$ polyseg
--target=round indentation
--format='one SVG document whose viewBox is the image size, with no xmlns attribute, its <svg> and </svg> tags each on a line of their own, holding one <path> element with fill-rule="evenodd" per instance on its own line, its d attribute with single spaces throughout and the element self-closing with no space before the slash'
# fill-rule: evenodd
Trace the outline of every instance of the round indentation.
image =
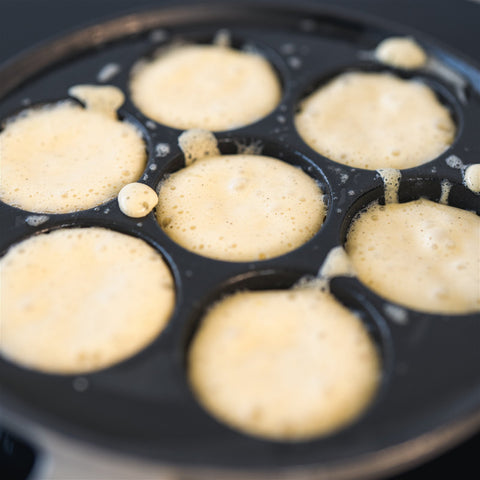
<svg viewBox="0 0 480 480">
<path fill-rule="evenodd" d="M 135 354 L 153 340 L 165 327 L 173 310 L 175 299 L 175 288 L 171 272 L 161 256 L 148 244 L 137 238 L 99 227 L 84 228 L 64 228 L 34 236 L 12 246 L 0 260 L 2 276 L 1 331 L 0 353 L 4 357 L 25 367 L 45 372 L 68 374 L 94 371 L 111 365 Z"/>
<path fill-rule="evenodd" d="M 340 74 L 326 84 L 321 86 L 301 102 L 295 118 L 295 122 L 298 133 L 311 148 L 332 160 L 352 167 L 368 169 L 389 168 L 405 169 L 425 163 L 437 157 L 453 143 L 456 133 L 456 126 L 450 110 L 442 104 L 434 91 L 426 83 L 413 79 L 404 79 L 387 72 L 366 72 L 354 71 Z"/>
<path fill-rule="evenodd" d="M 324 194 L 318 183 L 301 169 L 284 161 L 269 156 L 247 154 L 219 155 L 200 159 L 168 176 L 159 185 L 159 204 L 156 211 L 158 223 L 166 234 L 183 247 L 200 255 L 216 259 L 231 261 L 242 261 L 261 260 L 278 256 L 298 248 L 312 238 L 322 225 L 326 211 Z"/>
<path fill-rule="evenodd" d="M 412 309 L 424 312 L 440 314 L 466 314 L 480 311 L 480 217 L 471 211 L 472 207 L 480 213 L 480 205 L 474 194 L 470 192 L 462 185 L 452 185 L 447 182 L 433 182 L 425 179 L 423 187 L 420 179 L 409 182 L 402 182 L 400 190 L 400 203 L 381 204 L 375 200 L 375 191 L 367 195 L 357 207 L 352 222 L 346 228 L 345 248 L 356 273 L 361 281 L 369 288 L 386 299 Z M 424 195 L 432 199 L 420 198 L 422 188 Z M 466 198 L 470 198 L 469 207 L 465 203 Z"/>
<path fill-rule="evenodd" d="M 281 84 L 275 71 L 266 58 L 256 53 L 234 49 L 220 43 L 215 45 L 195 44 L 174 45 L 161 49 L 153 60 L 139 62 L 132 70 L 130 87 L 133 102 L 146 116 L 160 123 L 179 129 L 204 128 L 214 131 L 233 129 L 253 123 L 270 113 L 279 103 L 281 96 Z"/>
<path fill-rule="evenodd" d="M 141 134 L 132 123 L 119 121 L 116 117 L 96 108 L 83 108 L 69 100 L 25 110 L 20 114 L 8 120 L 0 136 L 0 146 L 2 162 L 2 174 L 0 180 L 0 200 L 11 205 L 28 211 L 42 213 L 65 213 L 92 208 L 114 198 L 123 186 L 140 178 L 147 161 L 146 149 Z"/>
<path fill-rule="evenodd" d="M 188 349 L 187 360 L 189 382 L 198 400 L 207 411 L 222 422 L 242 432 L 278 441 L 299 441 L 327 435 L 350 424 L 362 414 L 371 403 L 379 388 L 382 370 L 381 352 L 367 330 L 362 320 L 333 296 L 312 283 L 295 288 L 288 288 L 292 282 L 291 276 L 268 273 L 233 283 L 226 289 L 229 293 L 210 305 L 205 311 Z M 255 288 L 245 290 L 246 285 Z"/>
</svg>

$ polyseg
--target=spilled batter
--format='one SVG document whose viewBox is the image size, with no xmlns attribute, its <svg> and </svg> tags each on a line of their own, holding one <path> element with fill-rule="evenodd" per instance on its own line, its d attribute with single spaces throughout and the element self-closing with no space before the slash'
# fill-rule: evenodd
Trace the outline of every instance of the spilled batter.
<svg viewBox="0 0 480 480">
<path fill-rule="evenodd" d="M 475 164 L 467 166 L 464 172 L 464 182 L 467 187 L 470 190 L 475 193 L 480 193 L 480 164 Z"/>
<path fill-rule="evenodd" d="M 120 191 L 118 197 L 119 209 L 126 215 L 133 218 L 137 218 L 145 216 L 152 211 L 158 202 L 158 197 L 155 191 L 150 186 L 138 182 L 125 185 Z"/>
<path fill-rule="evenodd" d="M 382 41 L 377 47 L 375 51 L 375 57 L 383 63 L 396 67 L 406 69 L 417 69 L 423 67 L 426 63 L 428 58 L 427 55 L 421 46 L 411 37 L 389 37 Z"/>
</svg>

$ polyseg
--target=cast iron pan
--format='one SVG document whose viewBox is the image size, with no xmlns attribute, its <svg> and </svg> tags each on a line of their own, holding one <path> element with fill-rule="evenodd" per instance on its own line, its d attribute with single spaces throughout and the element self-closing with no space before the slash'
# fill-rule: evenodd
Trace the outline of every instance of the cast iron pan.
<svg viewBox="0 0 480 480">
<path fill-rule="evenodd" d="M 0 359 L 0 380 L 5 422 L 21 419 L 83 442 L 160 465 L 167 465 L 187 478 L 200 478 L 207 470 L 210 475 L 250 477 L 305 474 L 306 478 L 348 478 L 370 477 L 401 469 L 468 436 L 480 426 L 480 315 L 428 315 L 409 310 L 407 322 L 398 323 L 388 315 L 389 303 L 364 287 L 357 279 L 342 277 L 332 280 L 331 289 L 338 299 L 360 314 L 377 344 L 382 357 L 382 383 L 372 406 L 355 423 L 327 437 L 295 443 L 269 441 L 238 433 L 212 418 L 197 402 L 186 381 L 185 355 L 202 313 L 216 298 L 240 288 L 259 289 L 288 287 L 305 275 L 315 275 L 330 249 L 343 243 L 352 216 L 371 201 L 384 198 L 383 184 L 377 172 L 342 166 L 316 153 L 304 143 L 294 129 L 293 116 L 302 97 L 342 71 L 390 71 L 405 78 L 414 78 L 429 85 L 451 112 L 458 130 L 453 146 L 428 164 L 402 171 L 400 202 L 425 197 L 439 201 L 443 181 L 452 183 L 449 204 L 480 213 L 480 198 L 462 185 L 462 168 L 455 168 L 449 158 L 455 154 L 466 166 L 480 160 L 480 70 L 475 65 L 421 34 L 336 9 L 326 9 L 313 3 L 264 3 L 260 6 L 211 4 L 171 7 L 142 12 L 89 27 L 26 54 L 0 71 L 0 119 L 6 119 L 23 108 L 67 98 L 69 86 L 83 83 L 116 85 L 127 97 L 117 115 L 136 124 L 143 134 L 149 160 L 141 180 L 155 189 L 163 177 L 183 166 L 183 156 L 176 143 L 181 131 L 153 122 L 136 109 L 129 97 L 129 74 L 135 62 L 152 54 L 157 48 L 177 40 L 209 44 L 220 29 L 229 30 L 235 48 L 255 48 L 273 64 L 282 83 L 284 96 L 276 109 L 264 119 L 246 127 L 217 134 L 222 152 L 234 154 L 237 143 L 261 142 L 264 153 L 300 167 L 319 182 L 326 193 L 328 212 L 324 225 L 311 241 L 293 252 L 270 260 L 246 263 L 222 262 L 201 257 L 179 247 L 162 232 L 152 213 L 140 220 L 123 216 L 114 200 L 92 209 L 70 214 L 52 215 L 35 227 L 25 221 L 31 213 L 0 203 L 0 253 L 15 243 L 43 231 L 72 226 L 101 226 L 138 236 L 156 248 L 169 264 L 176 282 L 177 304 L 167 328 L 144 351 L 110 368 L 82 376 L 41 374 Z M 451 72 L 446 76 L 438 70 L 404 72 L 380 65 L 368 55 L 384 37 L 412 34 L 434 58 Z M 106 80 L 98 73 L 107 65 L 115 64 L 116 73 Z M 168 144 L 170 152 L 157 155 L 157 144 Z"/>
</svg>

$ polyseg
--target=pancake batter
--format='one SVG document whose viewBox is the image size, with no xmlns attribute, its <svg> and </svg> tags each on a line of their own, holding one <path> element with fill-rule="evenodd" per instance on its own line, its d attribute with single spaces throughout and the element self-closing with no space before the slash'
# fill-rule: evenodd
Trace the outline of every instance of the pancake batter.
<svg viewBox="0 0 480 480">
<path fill-rule="evenodd" d="M 133 101 L 146 116 L 166 125 L 180 129 L 201 128 L 214 131 L 232 129 L 253 123 L 271 112 L 279 103 L 281 95 L 281 88 L 275 72 L 268 62 L 260 55 L 244 52 L 220 45 L 183 45 L 164 50 L 154 61 L 137 66 L 131 77 L 131 90 Z"/>
<path fill-rule="evenodd" d="M 119 208 L 124 214 L 133 218 L 139 218 L 145 216 L 152 211 L 158 202 L 158 197 L 155 191 L 147 185 L 137 182 L 125 185 L 119 193 L 118 198 Z"/>
<path fill-rule="evenodd" d="M 223 155 L 203 158 L 169 176 L 160 186 L 157 219 L 163 230 L 176 242 L 188 250 L 210 258 L 232 261 L 262 260 L 284 254 L 304 244 L 320 229 L 325 216 L 323 194 L 316 182 L 301 170 L 275 158 L 253 155 Z"/>
<path fill-rule="evenodd" d="M 404 169 L 416 166 L 434 159 L 440 154 L 453 142 L 455 135 L 455 126 L 448 110 L 440 103 L 431 89 L 420 82 L 403 80 L 387 73 L 346 73 L 337 77 L 305 99 L 300 106 L 300 110 L 295 119 L 296 127 L 300 135 L 311 148 L 334 161 L 357 168 L 374 169 L 385 168 Z"/>
<path fill-rule="evenodd" d="M 184 155 L 186 167 L 198 160 L 209 157 L 221 155 L 216 138 L 212 132 L 202 129 L 190 129 L 181 134 L 178 139 L 178 144 Z"/>
<path fill-rule="evenodd" d="M 78 94 L 86 104 L 85 109 L 71 102 L 63 102 L 28 110 L 9 121 L 0 135 L 0 161 L 1 165 L 0 188 L 0 200 L 14 206 L 31 212 L 46 213 L 67 213 L 91 208 L 114 198 L 123 186 L 139 179 L 146 164 L 145 147 L 141 135 L 133 125 L 116 119 L 116 110 L 123 101 L 123 94 L 114 87 L 79 86 L 71 90 L 71 94 Z"/>
<path fill-rule="evenodd" d="M 350 423 L 361 414 L 370 403 L 377 389 L 380 375 L 379 356 L 361 321 L 327 292 L 317 288 L 300 288 L 292 290 L 279 290 L 238 292 L 217 302 L 206 314 L 192 343 L 188 360 L 190 382 L 200 402 L 211 414 L 232 427 L 247 433 L 276 440 L 302 440 L 330 433 Z"/>
<path fill-rule="evenodd" d="M 421 199 L 416 201 L 398 204 L 392 203 L 384 206 L 374 203 L 356 217 L 347 236 L 346 249 L 359 279 L 375 292 L 389 300 L 419 311 L 441 314 L 464 314 L 480 311 L 480 217 L 471 212 Z"/>
<path fill-rule="evenodd" d="M 464 180 L 465 184 L 472 192 L 476 193 L 480 193 L 480 164 L 474 164 L 467 167 L 464 172 Z"/>
<path fill-rule="evenodd" d="M 425 52 L 412 37 L 390 37 L 382 41 L 377 47 L 375 51 L 376 58 L 383 63 L 399 68 L 406 69 L 417 69 L 423 67 L 426 63 L 428 58 Z"/>
<path fill-rule="evenodd" d="M 13 246 L 0 261 L 1 283 L 0 330 L 1 334 L 0 351 L 2 356 L 25 367 L 45 372 L 66 374 L 83 373 L 107 367 L 133 355 L 150 343 L 164 328 L 173 310 L 175 296 L 172 276 L 161 256 L 151 247 L 140 239 L 102 228 L 93 227 L 61 229 L 31 237 Z"/>
</svg>

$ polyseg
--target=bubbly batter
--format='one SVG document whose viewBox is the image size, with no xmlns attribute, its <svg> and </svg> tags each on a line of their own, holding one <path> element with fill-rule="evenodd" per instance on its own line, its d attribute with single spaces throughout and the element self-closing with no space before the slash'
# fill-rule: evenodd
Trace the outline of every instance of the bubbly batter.
<svg viewBox="0 0 480 480">
<path fill-rule="evenodd" d="M 115 87 L 109 86 L 81 85 L 77 85 L 69 88 L 69 94 L 73 97 L 78 99 L 86 106 L 87 110 L 98 112 L 113 119 L 117 119 L 117 109 L 123 104 L 125 99 L 122 91 Z"/>
<path fill-rule="evenodd" d="M 403 80 L 387 73 L 345 73 L 335 78 L 331 82 L 317 90 L 303 101 L 295 120 L 297 130 L 306 143 L 313 149 L 334 161 L 357 168 L 373 169 L 386 168 L 403 169 L 413 167 L 434 159 L 446 149 L 453 141 L 455 136 L 455 126 L 448 110 L 440 103 L 431 89 L 420 82 Z"/>
<path fill-rule="evenodd" d="M 116 119 L 116 109 L 123 101 L 123 95 L 117 88 L 82 86 L 71 90 L 72 94 L 77 93 L 87 105 L 85 109 L 69 101 L 28 110 L 8 122 L 5 128 L 0 134 L 0 200 L 14 206 L 31 212 L 46 213 L 65 213 L 91 208 L 114 198 L 123 186 L 139 179 L 146 163 L 145 147 L 140 134 L 133 125 Z"/>
<path fill-rule="evenodd" d="M 180 148 L 184 154 L 185 162 L 187 166 L 191 164 L 197 160 L 209 157 L 222 155 L 219 149 L 217 140 L 213 133 L 203 129 L 192 129 L 184 132 L 179 136 L 178 143 Z"/>
<path fill-rule="evenodd" d="M 119 193 L 118 200 L 120 210 L 126 215 L 135 218 L 143 217 L 150 213 L 157 204 L 158 202 L 158 197 L 155 191 L 147 185 L 136 182 L 124 186 Z"/>
<path fill-rule="evenodd" d="M 23 366 L 45 372 L 68 374 L 87 372 L 110 366 L 138 352 L 156 337 L 164 328 L 172 312 L 175 299 L 173 278 L 161 256 L 151 247 L 140 239 L 102 228 L 93 227 L 62 229 L 34 236 L 13 246 L 0 261 L 1 280 L 0 301 L 0 352 L 2 356 Z"/>
<path fill-rule="evenodd" d="M 161 185 L 159 192 L 159 204 L 157 208 L 157 220 L 167 235 L 186 249 L 207 257 L 231 261 L 242 261 L 261 260 L 277 256 L 293 250 L 308 241 L 321 227 L 325 214 L 323 194 L 316 182 L 301 170 L 282 161 L 270 157 L 251 155 L 223 155 L 201 159 L 169 176 Z"/>
<path fill-rule="evenodd" d="M 405 37 L 391 37 L 382 41 L 377 47 L 375 51 L 376 58 L 383 63 L 396 67 L 406 69 L 416 69 L 420 68 L 426 64 L 428 58 L 425 52 L 413 38 Z"/>
<path fill-rule="evenodd" d="M 278 440 L 300 440 L 327 434 L 353 421 L 370 403 L 377 389 L 380 373 L 379 356 L 361 321 L 328 293 L 317 288 L 300 288 L 292 290 L 281 290 L 238 292 L 216 303 L 206 314 L 192 343 L 188 360 L 190 382 L 199 400 L 208 411 L 223 422 L 246 433 Z"/>
<path fill-rule="evenodd" d="M 379 169 L 378 172 L 382 179 L 384 184 L 384 191 L 385 203 L 398 203 L 398 192 L 400 185 L 401 177 L 401 173 L 398 169 L 387 168 L 385 169 Z"/>
<path fill-rule="evenodd" d="M 133 101 L 145 115 L 163 124 L 181 129 L 201 128 L 214 131 L 233 129 L 255 122 L 272 111 L 280 101 L 281 87 L 273 68 L 262 56 L 237 50 L 219 45 L 184 45 L 170 48 L 162 52 L 155 60 L 137 67 L 133 72 L 131 80 L 131 90 Z"/>
<path fill-rule="evenodd" d="M 416 310 L 440 314 L 462 314 L 480 311 L 480 217 L 471 212 L 421 199 L 406 203 L 381 205 L 374 203 L 357 216 L 349 231 L 345 248 L 361 281 L 374 291 L 392 301 Z"/>
</svg>

